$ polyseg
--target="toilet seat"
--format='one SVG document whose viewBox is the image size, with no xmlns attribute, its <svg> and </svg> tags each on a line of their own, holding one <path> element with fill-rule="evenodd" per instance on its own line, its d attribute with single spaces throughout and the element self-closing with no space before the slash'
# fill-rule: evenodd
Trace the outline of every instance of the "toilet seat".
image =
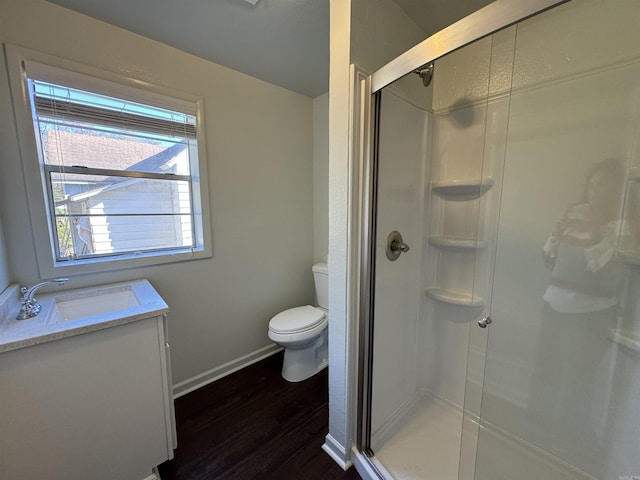
<svg viewBox="0 0 640 480">
<path fill-rule="evenodd" d="M 326 322 L 326 312 L 319 308 L 314 307 L 310 305 L 297 307 L 286 310 L 274 316 L 269 323 L 269 330 L 278 334 L 296 334 L 311 330 Z"/>
</svg>

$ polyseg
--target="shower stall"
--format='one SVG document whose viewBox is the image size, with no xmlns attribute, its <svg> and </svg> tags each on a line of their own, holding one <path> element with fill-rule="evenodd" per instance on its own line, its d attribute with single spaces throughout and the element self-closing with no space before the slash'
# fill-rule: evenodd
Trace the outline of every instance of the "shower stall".
<svg viewBox="0 0 640 480">
<path fill-rule="evenodd" d="M 575 0 L 567 2 L 516 2 L 530 11 L 510 12 L 490 5 L 421 44 L 364 80 L 366 124 L 363 129 L 364 180 L 361 322 L 358 453 L 363 477 L 409 480 L 630 480 L 640 478 L 640 102 L 640 2 L 633 0 Z"/>
</svg>

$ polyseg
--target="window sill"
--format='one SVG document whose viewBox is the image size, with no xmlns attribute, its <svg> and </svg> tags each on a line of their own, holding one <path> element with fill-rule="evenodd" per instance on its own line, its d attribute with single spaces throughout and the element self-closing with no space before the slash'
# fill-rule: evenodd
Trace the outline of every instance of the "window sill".
<svg viewBox="0 0 640 480">
<path fill-rule="evenodd" d="M 71 276 L 85 274 L 107 272 L 173 263 L 210 258 L 212 257 L 211 252 L 205 249 L 193 250 L 175 249 L 177 250 L 136 254 L 125 254 L 115 257 L 95 258 L 61 262 L 47 262 L 47 265 L 41 265 L 45 262 L 40 262 L 41 266 L 40 276 L 43 278 L 50 278 L 64 276 Z"/>
</svg>

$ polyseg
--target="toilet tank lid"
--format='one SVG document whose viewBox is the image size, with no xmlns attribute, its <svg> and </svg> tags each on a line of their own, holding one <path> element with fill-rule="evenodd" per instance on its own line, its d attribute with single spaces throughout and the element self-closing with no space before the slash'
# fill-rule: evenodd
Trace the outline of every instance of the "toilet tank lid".
<svg viewBox="0 0 640 480">
<path fill-rule="evenodd" d="M 319 308 L 308 305 L 285 310 L 274 316 L 269 323 L 269 327 L 272 331 L 282 333 L 302 331 L 314 327 L 322 322 L 326 316 L 326 312 Z"/>
<path fill-rule="evenodd" d="M 312 271 L 315 273 L 319 273 L 328 274 L 328 264 L 326 263 L 317 263 L 312 266 Z"/>
</svg>

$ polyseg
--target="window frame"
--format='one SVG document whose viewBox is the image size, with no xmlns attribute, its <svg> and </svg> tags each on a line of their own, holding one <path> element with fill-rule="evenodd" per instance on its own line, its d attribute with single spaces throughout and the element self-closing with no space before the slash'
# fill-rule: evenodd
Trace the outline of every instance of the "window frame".
<svg viewBox="0 0 640 480">
<path fill-rule="evenodd" d="M 211 224 L 209 212 L 208 178 L 203 109 L 203 101 L 201 97 L 135 79 L 43 53 L 5 43 L 5 50 L 18 139 L 21 151 L 21 162 L 28 203 L 29 219 L 32 231 L 36 259 L 40 277 L 44 278 L 102 272 L 206 258 L 212 257 L 211 240 Z M 59 261 L 57 255 L 45 176 L 49 173 L 41 158 L 39 135 L 28 88 L 29 78 L 41 80 L 167 109 L 180 111 L 196 116 L 196 129 L 197 159 L 191 158 L 190 173 L 193 211 L 191 216 L 195 235 L 193 248 L 180 248 L 120 254 Z"/>
</svg>

